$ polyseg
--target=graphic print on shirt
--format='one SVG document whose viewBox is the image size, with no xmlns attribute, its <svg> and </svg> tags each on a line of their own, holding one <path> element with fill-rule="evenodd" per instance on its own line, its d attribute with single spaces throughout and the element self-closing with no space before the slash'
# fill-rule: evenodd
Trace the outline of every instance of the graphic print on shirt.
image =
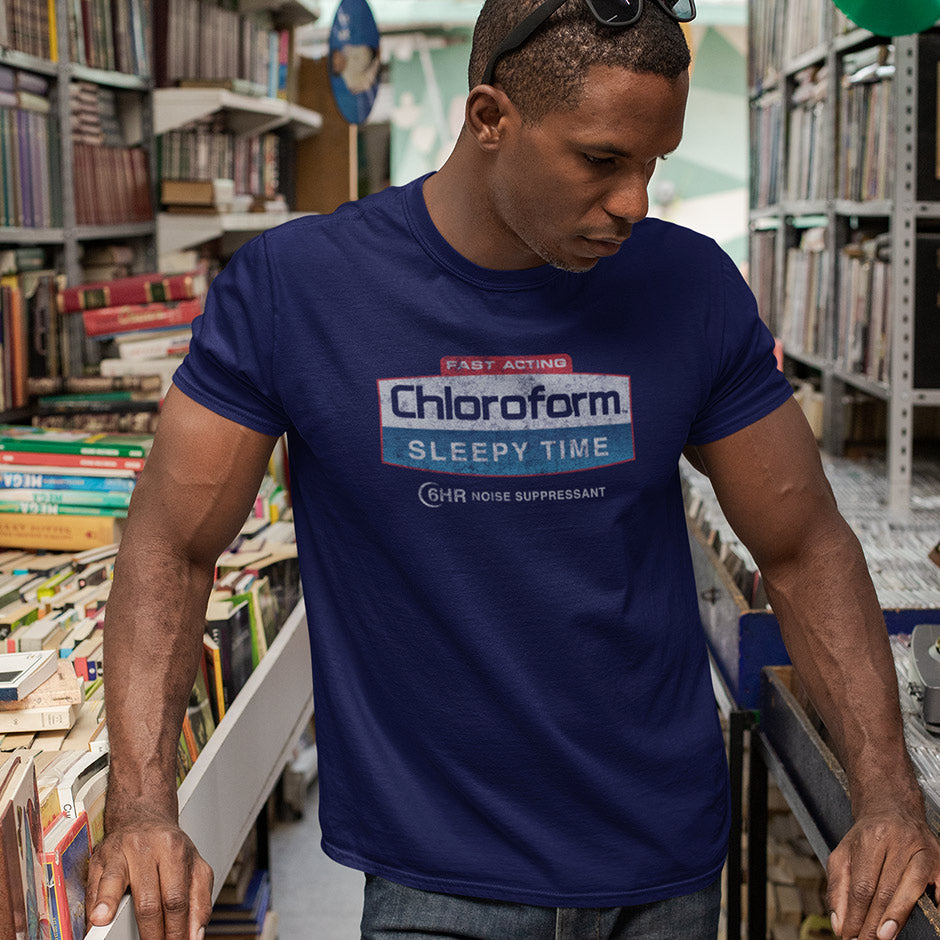
<svg viewBox="0 0 940 940">
<path fill-rule="evenodd" d="M 570 355 L 542 356 L 454 356 L 441 358 L 441 375 L 378 379 L 383 463 L 429 471 L 489 477 L 545 475 L 594 469 L 634 460 L 634 447 L 629 376 L 574 372 Z"/>
</svg>

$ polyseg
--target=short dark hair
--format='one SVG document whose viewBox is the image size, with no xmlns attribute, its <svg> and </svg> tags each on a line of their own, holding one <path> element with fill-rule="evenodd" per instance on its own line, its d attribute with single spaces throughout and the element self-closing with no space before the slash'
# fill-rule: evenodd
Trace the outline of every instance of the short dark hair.
<svg viewBox="0 0 940 940">
<path fill-rule="evenodd" d="M 681 27 L 652 0 L 646 0 L 642 14 L 637 24 L 623 29 L 599 25 L 582 0 L 567 0 L 521 47 L 502 56 L 497 62 L 493 81 L 503 89 L 527 123 L 537 124 L 550 111 L 578 107 L 586 71 L 595 64 L 660 75 L 672 81 L 690 66 L 690 53 Z M 469 68 L 470 89 L 479 84 L 491 53 L 514 26 L 539 4 L 542 0 L 485 0 L 474 29 Z"/>
</svg>

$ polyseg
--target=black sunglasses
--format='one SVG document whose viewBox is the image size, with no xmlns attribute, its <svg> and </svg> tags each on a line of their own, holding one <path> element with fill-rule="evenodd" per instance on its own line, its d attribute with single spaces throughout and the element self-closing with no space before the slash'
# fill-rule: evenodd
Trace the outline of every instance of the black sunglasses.
<svg viewBox="0 0 940 940">
<path fill-rule="evenodd" d="M 481 83 L 491 85 L 496 64 L 501 56 L 523 45 L 532 35 L 567 0 L 545 0 L 518 24 L 495 49 L 483 74 Z M 593 16 L 599 24 L 612 27 L 628 27 L 636 23 L 642 13 L 644 0 L 584 0 Z M 655 0 L 677 22 L 690 22 L 696 15 L 694 0 Z"/>
</svg>

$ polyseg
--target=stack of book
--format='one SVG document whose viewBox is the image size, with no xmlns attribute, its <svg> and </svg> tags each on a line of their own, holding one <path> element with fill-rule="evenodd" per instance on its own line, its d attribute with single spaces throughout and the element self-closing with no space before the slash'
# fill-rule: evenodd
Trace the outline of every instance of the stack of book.
<svg viewBox="0 0 940 940">
<path fill-rule="evenodd" d="M 827 95 L 828 83 L 826 66 L 811 66 L 798 72 L 794 77 L 796 82 L 791 97 L 792 106 L 788 119 L 787 198 L 791 200 L 824 200 L 827 196 L 827 178 L 830 148 L 826 132 L 828 103 Z"/>
<path fill-rule="evenodd" d="M 879 45 L 845 56 L 842 61 L 843 74 L 839 124 L 840 140 L 837 189 L 839 198 L 857 201 L 889 198 L 893 188 L 894 127 L 892 106 L 893 98 L 892 82 L 895 74 L 894 46 Z"/>
<path fill-rule="evenodd" d="M 80 225 L 101 225 L 148 221 L 152 218 L 148 155 L 142 147 L 128 145 L 123 136 L 117 116 L 115 93 L 112 89 L 86 82 L 71 82 L 69 89 L 71 107 L 76 221 Z"/>
<path fill-rule="evenodd" d="M 148 435 L 113 434 L 87 434 L 81 431 L 53 430 L 28 426 L 0 425 L 0 545 L 9 547 L 59 550 L 83 550 L 115 543 L 119 538 L 119 521 L 125 517 L 137 476 L 152 445 L 152 437 Z"/>
<path fill-rule="evenodd" d="M 84 872 L 89 854 L 103 837 L 103 817 L 109 761 L 101 656 L 105 612 L 117 546 L 78 553 L 11 551 L 0 553 L 0 831 L 0 936 L 83 936 L 84 925 Z M 295 606 L 300 595 L 290 510 L 276 498 L 277 486 L 264 485 L 256 509 L 217 566 L 218 577 L 207 607 L 204 653 L 182 725 L 177 754 L 177 781 L 182 782 L 284 621 L 283 605 Z M 268 876 L 247 859 L 238 876 L 226 885 L 207 935 L 274 939 L 277 923 L 269 904 Z M 37 926 L 32 934 L 25 932 L 27 923 Z"/>
<path fill-rule="evenodd" d="M 838 323 L 836 362 L 848 371 L 882 382 L 889 380 L 891 338 L 892 332 L 890 294 L 891 287 L 890 236 L 886 234 L 865 236 L 861 233 L 858 239 L 842 247 L 839 270 Z"/>
<path fill-rule="evenodd" d="M 165 394 L 173 373 L 187 351 L 192 320 L 201 313 L 207 278 L 202 270 L 192 270 L 185 273 L 169 275 L 149 273 L 78 285 L 61 290 L 57 298 L 57 311 L 60 318 L 80 320 L 84 337 L 97 346 L 95 358 L 102 377 L 159 376 L 161 389 Z"/>
<path fill-rule="evenodd" d="M 784 304 L 780 332 L 785 351 L 822 357 L 826 354 L 825 315 L 828 305 L 829 287 L 825 274 L 829 268 L 828 261 L 829 251 L 826 228 L 814 227 L 802 231 L 799 245 L 787 249 L 786 258 Z"/>
<path fill-rule="evenodd" d="M 276 937 L 277 931 L 276 913 L 270 908 L 271 888 L 268 870 L 254 869 L 240 899 L 230 902 L 217 902 L 213 909 L 212 916 L 206 927 L 205 936 L 224 938 L 228 940 L 265 940 L 269 937 Z"/>
</svg>

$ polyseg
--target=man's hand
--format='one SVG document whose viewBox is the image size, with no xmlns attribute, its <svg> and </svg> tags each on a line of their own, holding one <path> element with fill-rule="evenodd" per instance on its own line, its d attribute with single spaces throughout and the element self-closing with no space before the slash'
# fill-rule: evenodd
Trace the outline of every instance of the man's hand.
<svg viewBox="0 0 940 940">
<path fill-rule="evenodd" d="M 125 826 L 110 833 L 97 848 L 90 860 L 86 891 L 86 908 L 89 926 L 104 926 L 112 921 L 123 893 L 130 887 L 141 940 L 201 940 L 212 909 L 213 870 L 198 853 L 190 838 L 174 823 L 153 820 Z"/>
<path fill-rule="evenodd" d="M 927 885 L 940 883 L 940 844 L 921 815 L 910 815 L 895 811 L 861 816 L 830 856 L 828 864 L 828 901 L 835 933 L 846 940 L 892 940 L 898 934 Z"/>
</svg>

